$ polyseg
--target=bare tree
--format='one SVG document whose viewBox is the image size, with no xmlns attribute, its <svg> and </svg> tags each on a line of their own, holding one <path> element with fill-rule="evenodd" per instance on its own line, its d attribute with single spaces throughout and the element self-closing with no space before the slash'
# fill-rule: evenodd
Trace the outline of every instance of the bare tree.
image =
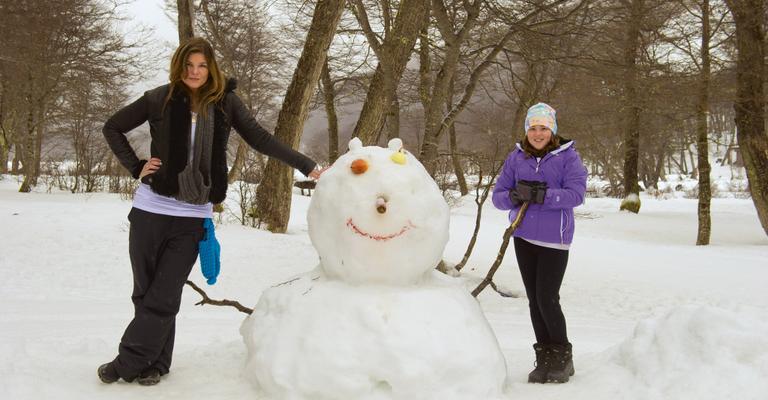
<svg viewBox="0 0 768 400">
<path fill-rule="evenodd" d="M 81 73 L 71 77 L 66 91 L 62 94 L 61 105 L 53 113 L 54 129 L 61 135 L 54 135 L 53 140 L 66 140 L 71 146 L 72 152 L 66 152 L 66 157 L 72 161 L 72 165 L 69 169 L 69 181 L 66 188 L 72 192 L 93 192 L 102 189 L 105 183 L 102 177 L 105 173 L 112 153 L 103 139 L 100 128 L 108 117 L 128 99 L 126 93 L 116 92 L 112 89 L 128 83 L 122 74 L 97 74 L 92 72 L 88 74 Z"/>
<path fill-rule="evenodd" d="M 503 165 L 503 159 L 498 161 L 495 157 L 499 154 L 493 154 L 490 158 L 477 155 L 470 156 L 477 168 L 478 176 L 478 181 L 475 187 L 475 202 L 477 206 L 475 225 L 474 230 L 461 261 L 454 267 L 458 272 L 463 269 L 472 253 L 476 243 L 481 224 L 483 206 L 491 193 L 496 179 Z M 499 148 L 497 146 L 497 153 Z"/>
<path fill-rule="evenodd" d="M 20 131 L 20 114 L 21 110 L 18 105 L 21 101 L 18 91 L 15 88 L 19 85 L 14 85 L 11 81 L 11 76 L 16 74 L 10 70 L 15 70 L 19 67 L 14 63 L 7 60 L 3 60 L 0 64 L 0 175 L 9 172 L 8 165 L 10 152 L 16 141 L 15 137 Z M 17 156 L 19 152 L 17 145 L 16 150 Z"/>
<path fill-rule="evenodd" d="M 308 110 L 308 106 L 319 80 L 331 41 L 344 8 L 344 0 L 320 0 L 316 5 L 312 21 L 303 50 L 283 103 L 275 130 L 275 136 L 284 143 L 297 149 Z M 286 232 L 290 211 L 290 202 L 293 179 L 293 169 L 271 158 L 267 164 L 263 179 L 257 191 L 257 214 L 261 222 L 266 224 L 267 229 L 273 232 Z"/>
<path fill-rule="evenodd" d="M 37 1 L 30 0 L 6 5 L 3 10 L 3 22 L 0 26 L 0 35 L 8 42 L 0 48 L 4 84 L 14 84 L 3 88 L 20 94 L 20 101 L 15 106 L 15 112 L 2 115 L 20 119 L 20 123 L 9 124 L 3 123 L 4 128 L 14 124 L 18 130 L 13 135 L 17 144 L 16 151 L 23 160 L 24 179 L 19 190 L 26 193 L 36 184 L 39 175 L 43 144 L 60 103 L 61 97 L 78 74 L 124 74 L 135 73 L 137 69 L 130 66 L 134 63 L 144 65 L 144 60 L 134 60 L 127 53 L 138 46 L 142 39 L 129 41 L 113 29 L 120 20 L 117 12 L 118 2 L 108 4 L 92 0 L 65 0 L 57 2 Z"/>
<path fill-rule="evenodd" d="M 206 36 L 219 54 L 222 67 L 226 74 L 238 80 L 238 93 L 249 110 L 259 118 L 279 107 L 274 95 L 282 85 L 282 75 L 274 72 L 280 71 L 285 63 L 282 49 L 274 44 L 279 39 L 269 26 L 270 19 L 266 9 L 243 0 L 202 0 L 200 4 L 201 17 L 197 21 L 197 28 L 201 35 Z M 230 184 L 240 178 L 248 157 L 262 157 L 251 151 L 245 142 L 237 135 L 232 141 L 236 150 L 228 178 Z"/>
<path fill-rule="evenodd" d="M 447 103 L 449 112 L 452 104 L 454 78 L 459 64 L 462 47 L 469 37 L 479 20 L 481 6 L 484 2 L 480 0 L 462 2 L 462 12 L 464 16 L 462 21 L 458 10 L 448 11 L 445 0 L 433 0 L 432 5 L 432 14 L 435 18 L 440 37 L 445 44 L 442 53 L 442 62 L 436 75 L 431 81 L 430 93 L 426 96 L 425 109 L 425 125 L 424 138 L 420 158 L 429 172 L 433 174 L 435 170 L 434 162 L 437 158 L 440 135 L 444 130 L 439 129 Z"/>
<path fill-rule="evenodd" d="M 623 178 L 624 198 L 619 209 L 638 213 L 641 205 L 639 194 L 638 172 L 640 133 L 640 118 L 642 111 L 639 82 L 639 70 L 638 66 L 641 47 L 641 38 L 643 18 L 645 4 L 643 0 L 629 0 L 622 2 L 629 12 L 625 21 L 626 27 L 625 40 L 623 48 L 624 86 L 625 95 L 624 97 L 626 114 L 625 118 L 626 124 L 624 131 L 623 145 L 624 155 Z"/>
<path fill-rule="evenodd" d="M 480 56 L 480 61 L 472 68 L 460 99 L 442 118 L 432 137 L 430 144 L 422 147 L 420 159 L 430 173 L 434 173 L 434 169 L 430 170 L 430 165 L 434 166 L 437 155 L 437 147 L 433 145 L 445 134 L 461 112 L 463 112 L 471 100 L 483 74 L 493 65 L 497 62 L 496 58 L 506 47 L 513 37 L 521 31 L 532 30 L 559 22 L 568 18 L 579 11 L 587 4 L 586 0 L 581 1 L 566 9 L 563 13 L 552 18 L 546 18 L 535 22 L 531 22 L 543 13 L 547 13 L 568 2 L 564 0 L 558 0 L 535 6 L 525 15 L 515 17 L 507 22 L 503 32 L 494 43 L 476 51 Z"/>
<path fill-rule="evenodd" d="M 765 123 L 765 58 L 766 0 L 725 0 L 735 20 L 738 58 L 736 63 L 738 88 L 737 99 L 734 105 L 738 130 L 738 142 L 749 182 L 750 191 L 762 226 L 768 235 L 768 136 Z"/>
<path fill-rule="evenodd" d="M 392 14 L 393 10 L 391 1 L 381 0 L 383 34 L 377 34 L 372 26 L 363 0 L 351 0 L 354 6 L 354 11 L 369 45 L 377 56 L 378 64 L 370 84 L 365 102 L 354 130 L 354 135 L 367 144 L 375 143 L 383 126 L 387 113 L 391 111 L 392 103 L 396 97 L 397 87 L 415 44 L 416 39 L 425 21 L 425 16 L 429 11 L 429 0 L 403 0 L 397 9 L 397 14 L 393 21 Z"/>
<path fill-rule="evenodd" d="M 330 72 L 327 59 L 323 66 L 321 79 L 322 85 L 322 91 L 328 123 L 328 161 L 331 165 L 339 156 L 339 136 L 338 119 L 335 106 L 336 90 Z"/>
<path fill-rule="evenodd" d="M 177 0 L 178 25 L 179 44 L 183 43 L 194 36 L 194 0 Z"/>
</svg>

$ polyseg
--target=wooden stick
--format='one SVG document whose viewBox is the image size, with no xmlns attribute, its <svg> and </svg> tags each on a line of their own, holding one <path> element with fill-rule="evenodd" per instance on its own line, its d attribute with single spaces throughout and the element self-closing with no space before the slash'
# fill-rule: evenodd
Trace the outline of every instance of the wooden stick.
<svg viewBox="0 0 768 400">
<path fill-rule="evenodd" d="M 235 308 L 239 311 L 245 313 L 249 315 L 253 312 L 253 309 L 244 306 L 237 301 L 224 299 L 225 300 L 216 300 L 210 299 L 203 289 L 199 287 L 191 281 L 187 280 L 186 284 L 190 286 L 197 292 L 201 295 L 203 299 L 194 305 L 202 305 L 206 304 L 218 306 L 230 306 Z"/>
<path fill-rule="evenodd" d="M 529 202 L 524 202 L 519 211 L 515 219 L 506 230 L 503 236 L 503 240 L 496 258 L 486 276 L 483 280 L 472 292 L 472 296 L 476 297 L 483 290 L 490 284 L 498 292 L 503 295 L 496 287 L 496 286 L 492 281 L 494 275 L 498 269 L 504 257 L 507 247 L 508 247 L 510 238 L 522 221 L 529 205 Z M 507 296 L 511 298 L 515 296 Z"/>
</svg>

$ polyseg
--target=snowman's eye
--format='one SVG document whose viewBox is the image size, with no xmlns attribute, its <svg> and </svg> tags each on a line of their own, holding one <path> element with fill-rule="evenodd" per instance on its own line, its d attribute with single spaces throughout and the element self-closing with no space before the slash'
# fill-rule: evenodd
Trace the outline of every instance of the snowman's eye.
<svg viewBox="0 0 768 400">
<path fill-rule="evenodd" d="M 390 157 L 391 160 L 396 163 L 402 165 L 406 164 L 406 158 L 405 151 L 402 149 L 398 151 L 393 153 Z"/>
<path fill-rule="evenodd" d="M 366 160 L 362 159 L 357 159 L 352 162 L 350 167 L 352 172 L 357 175 L 362 174 L 366 172 L 368 168 L 368 163 Z"/>
</svg>

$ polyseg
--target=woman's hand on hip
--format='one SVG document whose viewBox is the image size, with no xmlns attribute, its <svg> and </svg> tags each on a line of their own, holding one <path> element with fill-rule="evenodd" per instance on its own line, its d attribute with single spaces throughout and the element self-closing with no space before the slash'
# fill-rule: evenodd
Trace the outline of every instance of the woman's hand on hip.
<svg viewBox="0 0 768 400">
<path fill-rule="evenodd" d="M 139 179 L 141 179 L 148 175 L 155 173 L 159 169 L 163 162 L 158 158 L 153 158 L 148 159 L 150 160 L 145 164 L 140 173 Z"/>
</svg>

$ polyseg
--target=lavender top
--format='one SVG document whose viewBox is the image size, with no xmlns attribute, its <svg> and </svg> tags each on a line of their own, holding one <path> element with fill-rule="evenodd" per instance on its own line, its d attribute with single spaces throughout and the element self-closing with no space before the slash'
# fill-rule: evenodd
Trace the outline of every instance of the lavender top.
<svg viewBox="0 0 768 400">
<path fill-rule="evenodd" d="M 173 198 L 160 195 L 156 193 L 147 184 L 141 183 L 134 194 L 133 207 L 149 212 L 157 214 L 182 217 L 213 218 L 211 202 L 205 204 L 199 205 L 192 204 L 180 201 Z"/>
</svg>

